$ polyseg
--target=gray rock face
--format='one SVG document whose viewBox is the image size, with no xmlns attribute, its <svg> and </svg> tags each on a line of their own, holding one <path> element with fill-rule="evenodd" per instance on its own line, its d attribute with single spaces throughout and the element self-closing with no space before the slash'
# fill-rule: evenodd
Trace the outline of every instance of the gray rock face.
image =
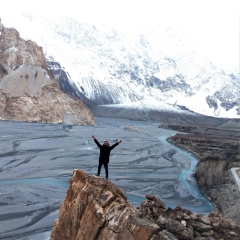
<svg viewBox="0 0 240 240">
<path fill-rule="evenodd" d="M 34 122 L 65 123 L 78 125 L 87 124 L 91 125 L 95 124 L 93 115 L 87 107 L 78 99 L 62 93 L 54 77 L 48 71 L 44 54 L 42 48 L 32 41 L 26 41 L 20 38 L 19 33 L 14 29 L 10 29 L 2 27 L 2 32 L 0 36 L 0 120 L 12 120 Z"/>
</svg>

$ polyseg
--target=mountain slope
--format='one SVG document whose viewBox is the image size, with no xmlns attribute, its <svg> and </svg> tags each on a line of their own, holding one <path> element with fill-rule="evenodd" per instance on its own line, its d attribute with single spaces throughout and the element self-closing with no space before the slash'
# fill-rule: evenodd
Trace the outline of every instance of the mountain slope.
<svg viewBox="0 0 240 240">
<path fill-rule="evenodd" d="M 174 107 L 183 106 L 191 111 L 208 116 L 237 118 L 240 114 L 240 78 L 238 72 L 232 73 L 220 68 L 213 63 L 203 58 L 187 44 L 182 40 L 187 37 L 181 32 L 168 28 L 155 27 L 139 32 L 132 31 L 126 34 L 106 26 L 84 24 L 68 18 L 49 19 L 25 13 L 22 17 L 22 21 L 31 28 L 39 28 L 39 31 L 22 32 L 42 45 L 47 57 L 59 62 L 69 74 L 69 82 L 75 86 L 72 94 L 79 96 L 89 106 L 116 104 L 127 107 L 132 103 L 142 104 L 146 107 L 164 110 L 170 103 L 169 112 Z M 63 90 L 69 91 L 62 85 Z"/>
<path fill-rule="evenodd" d="M 62 93 L 57 82 L 51 74 L 47 71 L 46 60 L 42 48 L 32 41 L 26 41 L 20 37 L 18 31 L 12 28 L 4 28 L 3 26 L 0 36 L 0 101 L 0 120 L 10 120 L 36 122 L 61 123 L 79 125 L 86 124 L 93 125 L 95 124 L 94 117 L 88 108 L 78 99 Z"/>
</svg>

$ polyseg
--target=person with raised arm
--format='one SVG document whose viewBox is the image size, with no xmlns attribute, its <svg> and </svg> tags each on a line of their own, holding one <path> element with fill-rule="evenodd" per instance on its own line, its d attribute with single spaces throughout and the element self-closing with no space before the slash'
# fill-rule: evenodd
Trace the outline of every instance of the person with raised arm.
<svg viewBox="0 0 240 240">
<path fill-rule="evenodd" d="M 102 165 L 104 165 L 106 175 L 106 179 L 108 179 L 108 165 L 110 158 L 110 154 L 111 150 L 121 143 L 122 141 L 121 139 L 116 142 L 116 143 L 111 146 L 110 146 L 108 141 L 105 140 L 102 145 L 101 145 L 95 137 L 93 134 L 92 137 L 93 138 L 95 143 L 96 143 L 100 150 L 99 160 L 98 171 L 96 175 L 99 176 L 101 171 Z"/>
</svg>

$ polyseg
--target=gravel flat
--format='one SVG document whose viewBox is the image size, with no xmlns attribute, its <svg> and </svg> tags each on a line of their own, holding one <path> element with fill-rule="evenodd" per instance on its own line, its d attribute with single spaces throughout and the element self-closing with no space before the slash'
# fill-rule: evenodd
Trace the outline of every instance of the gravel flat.
<svg viewBox="0 0 240 240">
<path fill-rule="evenodd" d="M 54 220 L 58 217 L 58 210 L 65 196 L 69 184 L 69 180 L 74 169 L 80 169 L 89 174 L 96 174 L 97 170 L 99 150 L 91 137 L 93 133 L 100 143 L 107 139 L 112 145 L 119 139 L 124 140 L 121 144 L 112 150 L 109 165 L 110 180 L 124 191 L 130 202 L 137 207 L 147 194 L 153 194 L 163 200 L 168 207 L 182 206 L 195 212 L 208 213 L 213 208 L 207 199 L 202 196 L 190 171 L 191 165 L 193 160 L 191 155 L 169 144 L 165 140 L 168 136 L 175 135 L 175 131 L 157 128 L 160 123 L 123 120 L 119 119 L 96 118 L 97 126 L 75 126 L 4 121 L 0 122 L 1 131 L 0 136 L 1 147 L 0 154 L 0 239 L 22 239 L 40 240 L 49 239 L 50 234 Z M 101 173 L 101 177 L 105 177 L 104 167 Z"/>
</svg>

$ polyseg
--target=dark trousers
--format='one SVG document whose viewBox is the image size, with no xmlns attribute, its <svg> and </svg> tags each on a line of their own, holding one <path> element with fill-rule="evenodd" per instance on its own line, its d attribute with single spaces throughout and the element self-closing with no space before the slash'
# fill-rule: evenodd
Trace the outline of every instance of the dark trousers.
<svg viewBox="0 0 240 240">
<path fill-rule="evenodd" d="M 108 164 L 100 163 L 99 163 L 98 167 L 98 171 L 97 175 L 99 176 L 101 171 L 102 165 L 104 165 L 106 176 L 107 179 L 108 177 Z"/>
</svg>

